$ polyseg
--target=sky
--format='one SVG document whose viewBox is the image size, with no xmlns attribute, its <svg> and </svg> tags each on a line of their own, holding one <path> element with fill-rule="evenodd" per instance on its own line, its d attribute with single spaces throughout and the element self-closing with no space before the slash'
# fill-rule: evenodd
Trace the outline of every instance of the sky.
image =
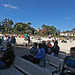
<svg viewBox="0 0 75 75">
<path fill-rule="evenodd" d="M 41 27 L 43 24 L 51 26 L 52 25 L 56 27 L 58 30 L 59 28 L 61 32 L 64 31 L 69 30 L 73 30 L 71 29 L 75 28 L 75 0 L 0 0 L 0 21 L 1 21 L 6 18 L 10 18 L 8 19 L 13 20 L 14 24 L 18 22 L 22 22 L 24 23 L 31 22 L 31 25 L 30 26 L 36 29 L 37 29 L 38 26 L 41 30 Z"/>
</svg>

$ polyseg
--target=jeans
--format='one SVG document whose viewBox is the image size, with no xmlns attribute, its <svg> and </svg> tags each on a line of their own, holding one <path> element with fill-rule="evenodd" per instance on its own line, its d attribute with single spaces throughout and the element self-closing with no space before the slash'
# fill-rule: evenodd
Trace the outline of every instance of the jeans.
<svg viewBox="0 0 75 75">
<path fill-rule="evenodd" d="M 7 67 L 5 63 L 6 62 L 2 62 L 0 59 L 0 71 L 2 69 L 6 69 Z"/>
</svg>

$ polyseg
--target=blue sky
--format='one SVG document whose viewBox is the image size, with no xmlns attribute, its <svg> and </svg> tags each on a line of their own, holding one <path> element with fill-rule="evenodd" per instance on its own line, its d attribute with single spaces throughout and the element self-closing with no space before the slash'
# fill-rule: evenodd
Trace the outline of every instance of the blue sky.
<svg viewBox="0 0 75 75">
<path fill-rule="evenodd" d="M 38 26 L 39 28 L 40 26 L 40 29 L 43 24 L 51 26 L 52 25 L 56 27 L 56 28 L 62 30 L 60 31 L 70 30 L 75 27 L 75 0 L 0 0 L 0 21 L 4 19 L 4 18 L 8 18 L 12 20 L 13 20 L 14 23 L 20 22 L 24 22 L 25 23 L 29 22 L 33 23 L 31 25 L 32 28 L 33 26 L 36 30 Z"/>
</svg>

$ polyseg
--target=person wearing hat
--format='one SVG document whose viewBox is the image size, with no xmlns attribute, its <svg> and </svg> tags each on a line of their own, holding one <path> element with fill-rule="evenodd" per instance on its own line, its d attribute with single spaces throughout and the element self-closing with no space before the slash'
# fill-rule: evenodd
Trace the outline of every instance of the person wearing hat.
<svg viewBox="0 0 75 75">
<path fill-rule="evenodd" d="M 42 45 L 45 50 L 45 53 L 48 53 L 48 48 L 45 41 L 42 41 Z"/>
<path fill-rule="evenodd" d="M 56 41 L 55 40 L 54 45 L 51 49 L 51 53 L 52 51 L 51 55 L 58 56 L 60 48 L 58 45 L 58 42 Z"/>
</svg>

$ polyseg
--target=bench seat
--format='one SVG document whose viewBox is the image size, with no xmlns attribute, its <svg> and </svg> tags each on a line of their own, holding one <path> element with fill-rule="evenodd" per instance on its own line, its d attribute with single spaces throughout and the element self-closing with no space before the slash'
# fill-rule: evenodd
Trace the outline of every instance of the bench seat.
<svg viewBox="0 0 75 75">
<path fill-rule="evenodd" d="M 16 69 L 15 67 L 11 66 L 10 68 L 2 70 L 0 70 L 0 75 L 25 75 L 23 74 Z"/>
<path fill-rule="evenodd" d="M 45 60 L 47 60 L 48 61 L 50 66 L 48 66 L 48 69 L 51 69 L 50 72 L 55 73 L 55 72 L 58 73 L 61 71 L 63 63 L 63 59 L 61 59 L 57 57 L 47 54 L 45 56 Z"/>
<path fill-rule="evenodd" d="M 28 75 L 52 75 L 51 72 L 49 72 L 43 69 L 39 66 L 38 67 L 35 63 L 34 65 L 33 63 L 26 60 L 18 57 L 16 55 L 16 60 L 14 62 L 14 66 L 18 68 L 22 71 Z M 19 62 L 19 63 L 18 64 L 18 62 Z"/>
<path fill-rule="evenodd" d="M 52 73 L 44 69 L 39 66 L 38 67 L 35 63 L 34 65 L 33 63 L 21 58 L 17 56 L 16 55 L 13 65 L 10 66 L 10 68 L 2 70 L 0 70 L 0 75 L 52 75 Z"/>
</svg>

